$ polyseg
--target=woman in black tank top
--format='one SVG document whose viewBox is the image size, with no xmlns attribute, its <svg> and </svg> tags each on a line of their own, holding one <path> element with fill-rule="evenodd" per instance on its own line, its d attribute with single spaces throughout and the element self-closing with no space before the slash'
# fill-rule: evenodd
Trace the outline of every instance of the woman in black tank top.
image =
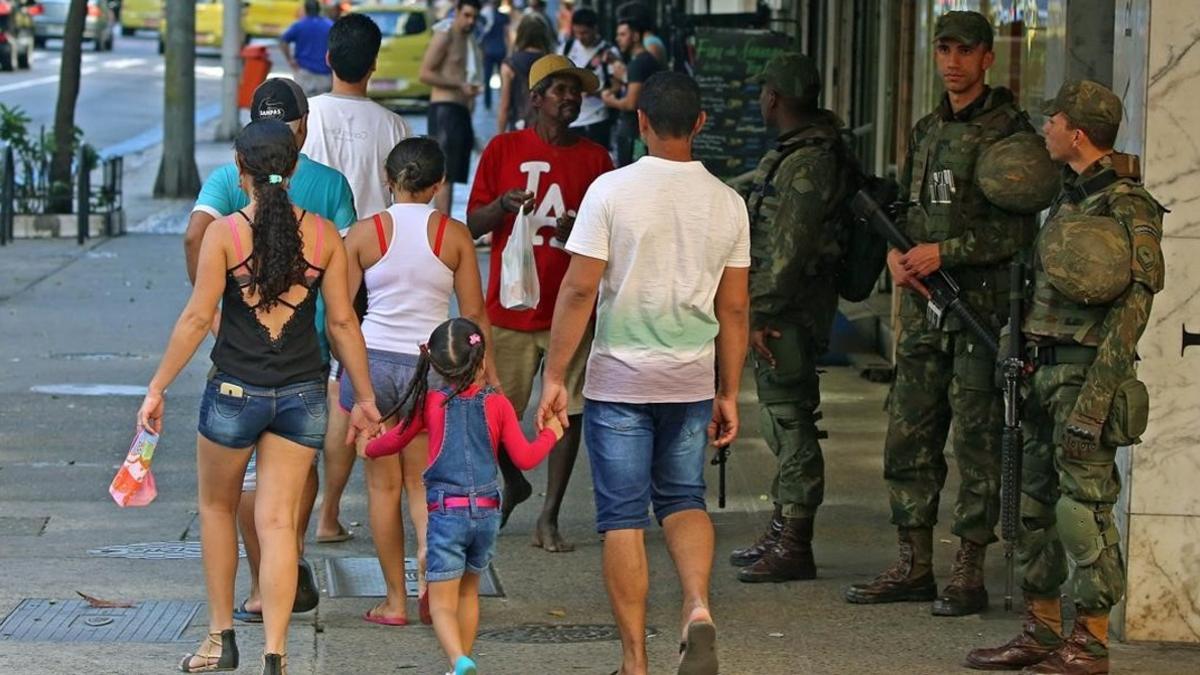
<svg viewBox="0 0 1200 675">
<path fill-rule="evenodd" d="M 326 375 L 316 337 L 314 309 L 318 291 L 325 297 L 330 338 L 357 391 L 368 392 L 352 409 L 350 439 L 360 433 L 376 434 L 379 418 L 371 393 L 364 342 L 348 295 L 345 253 L 333 225 L 296 208 L 289 200 L 286 186 L 299 158 L 292 131 L 284 122 L 262 119 L 245 127 L 236 143 L 238 174 L 251 202 L 245 209 L 209 227 L 204 236 L 194 291 L 176 326 L 137 417 L 139 425 L 155 433 L 161 432 L 165 390 L 186 365 L 204 338 L 220 300 L 222 309 L 217 340 L 211 354 L 214 367 L 202 399 L 197 444 L 198 480 L 203 559 L 208 586 L 209 636 L 195 653 L 186 655 L 179 666 L 185 673 L 237 668 L 238 656 L 232 625 L 234 577 L 238 559 L 235 517 L 244 472 L 252 452 L 258 452 L 258 485 L 255 514 L 261 550 L 260 576 L 265 634 L 263 673 L 286 673 L 286 636 L 296 591 L 298 563 L 296 516 L 303 487 L 317 448 L 322 445 L 326 421 Z"/>
</svg>

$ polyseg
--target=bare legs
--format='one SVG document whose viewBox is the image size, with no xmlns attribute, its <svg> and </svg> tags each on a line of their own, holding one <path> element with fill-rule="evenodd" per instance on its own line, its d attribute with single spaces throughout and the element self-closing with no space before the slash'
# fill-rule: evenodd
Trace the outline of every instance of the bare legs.
<svg viewBox="0 0 1200 675">
<path fill-rule="evenodd" d="M 479 576 L 468 571 L 459 579 L 429 582 L 430 605 L 434 628 L 440 644 L 448 658 L 452 668 L 458 658 L 469 655 L 473 647 L 479 620 L 479 601 L 478 596 Z"/>
<path fill-rule="evenodd" d="M 564 540 L 559 531 L 558 522 L 559 514 L 578 453 L 582 434 L 582 415 L 574 415 L 569 418 L 570 426 L 563 437 L 552 450 L 548 462 L 547 487 L 546 497 L 532 537 L 532 544 L 551 552 L 569 552 L 574 550 L 574 545 Z"/>
<path fill-rule="evenodd" d="M 201 534 L 201 545 L 209 614 L 209 634 L 232 628 L 234 582 L 238 560 L 236 515 L 241 493 L 241 481 L 251 453 L 251 448 L 233 449 L 218 445 L 198 435 L 197 448 L 198 499 Z"/>
<path fill-rule="evenodd" d="M 404 526 L 401 505 L 404 489 L 408 490 L 409 510 L 417 530 L 418 554 L 422 568 L 424 563 L 425 533 L 428 516 L 421 476 L 427 460 L 428 446 L 427 436 L 421 435 L 399 455 L 379 458 L 366 462 L 366 475 L 369 518 L 377 552 L 387 589 L 387 595 L 384 601 L 371 610 L 371 615 L 393 619 L 406 618 L 406 600 L 404 566 L 405 549 Z"/>
<path fill-rule="evenodd" d="M 244 604 L 245 609 L 250 612 L 261 612 L 261 601 L 259 583 L 260 546 L 255 525 L 256 491 L 242 492 L 237 511 L 237 521 L 246 555 L 251 577 L 251 584 L 248 596 Z M 299 555 L 303 556 L 305 546 L 304 542 L 307 529 L 311 516 L 318 490 L 318 477 L 315 464 L 310 468 L 301 498 L 297 523 L 297 543 Z"/>
<path fill-rule="evenodd" d="M 323 454 L 325 477 L 324 493 L 317 523 L 316 536 L 321 537 L 334 536 L 343 531 L 345 527 L 339 522 L 340 512 L 340 501 L 350 478 L 356 456 L 354 448 L 343 443 L 349 423 L 348 413 L 341 408 L 338 402 L 339 387 L 337 382 L 331 380 L 328 384 L 327 398 L 329 414 Z"/>
</svg>

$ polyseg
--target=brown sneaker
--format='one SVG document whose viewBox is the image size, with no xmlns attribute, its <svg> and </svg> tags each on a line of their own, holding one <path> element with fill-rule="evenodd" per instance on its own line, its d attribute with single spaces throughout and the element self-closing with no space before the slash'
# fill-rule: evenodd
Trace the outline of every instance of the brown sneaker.
<svg viewBox="0 0 1200 675">
<path fill-rule="evenodd" d="M 962 539 L 951 572 L 951 580 L 938 597 L 934 600 L 931 611 L 934 616 L 963 616 L 983 612 L 988 607 L 988 596 L 984 583 L 984 565 L 986 546 Z"/>
<path fill-rule="evenodd" d="M 816 570 L 812 547 L 813 525 L 813 518 L 784 518 L 782 531 L 779 537 L 760 559 L 752 565 L 740 569 L 737 576 L 739 581 L 750 583 L 769 582 L 781 582 L 795 580 L 808 580 L 816 578 Z"/>
<path fill-rule="evenodd" d="M 1064 675 L 1097 675 L 1109 673 L 1109 661 L 1107 645 L 1107 629 L 1108 615 L 1088 615 L 1078 611 L 1072 634 L 1066 642 L 1040 662 L 1025 669 L 1022 673 L 1034 673 Z"/>
<path fill-rule="evenodd" d="M 782 506 L 776 503 L 768 530 L 761 535 L 754 543 L 747 547 L 733 550 L 730 556 L 730 563 L 736 567 L 744 567 L 756 563 L 763 555 L 778 539 L 783 529 Z"/>
<path fill-rule="evenodd" d="M 899 555 L 894 563 L 868 583 L 850 585 L 845 594 L 846 601 L 855 604 L 870 604 L 911 601 L 929 601 L 935 598 L 937 590 L 931 564 L 932 552 L 932 529 L 899 528 Z"/>
<path fill-rule="evenodd" d="M 1021 633 L 1000 647 L 975 649 L 968 653 L 964 663 L 966 667 L 978 670 L 1016 670 L 1042 662 L 1064 644 L 1061 635 L 1061 618 L 1054 626 L 1054 617 L 1061 617 L 1061 606 L 1059 598 L 1045 599 L 1025 596 L 1025 616 Z M 1047 623 L 1039 617 L 1050 617 Z"/>
</svg>

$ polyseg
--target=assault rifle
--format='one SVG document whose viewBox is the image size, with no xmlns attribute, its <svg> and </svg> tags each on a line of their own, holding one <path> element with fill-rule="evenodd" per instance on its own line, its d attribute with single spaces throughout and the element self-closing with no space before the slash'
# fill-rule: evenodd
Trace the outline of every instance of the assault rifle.
<svg viewBox="0 0 1200 675">
<path fill-rule="evenodd" d="M 1024 272 L 1021 260 L 1014 259 L 1010 268 L 1008 343 L 1004 354 L 999 355 L 1004 387 L 1003 394 L 1005 417 L 1002 434 L 1001 481 L 1001 532 L 1004 543 L 1004 552 L 1006 568 L 1005 609 L 1011 611 L 1014 581 L 1015 545 L 1019 532 L 1023 443 L 1021 423 L 1021 380 L 1025 367 L 1021 334 Z"/>
</svg>

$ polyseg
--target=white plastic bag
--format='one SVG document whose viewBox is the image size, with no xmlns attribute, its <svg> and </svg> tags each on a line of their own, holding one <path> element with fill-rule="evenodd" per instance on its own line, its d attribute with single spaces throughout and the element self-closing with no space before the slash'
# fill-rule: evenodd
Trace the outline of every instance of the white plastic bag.
<svg viewBox="0 0 1200 675">
<path fill-rule="evenodd" d="M 522 209 L 516 217 L 511 234 L 502 253 L 499 296 L 502 307 L 512 310 L 531 310 L 536 308 L 540 300 L 540 289 L 533 247 L 533 230 L 527 214 Z"/>
</svg>

